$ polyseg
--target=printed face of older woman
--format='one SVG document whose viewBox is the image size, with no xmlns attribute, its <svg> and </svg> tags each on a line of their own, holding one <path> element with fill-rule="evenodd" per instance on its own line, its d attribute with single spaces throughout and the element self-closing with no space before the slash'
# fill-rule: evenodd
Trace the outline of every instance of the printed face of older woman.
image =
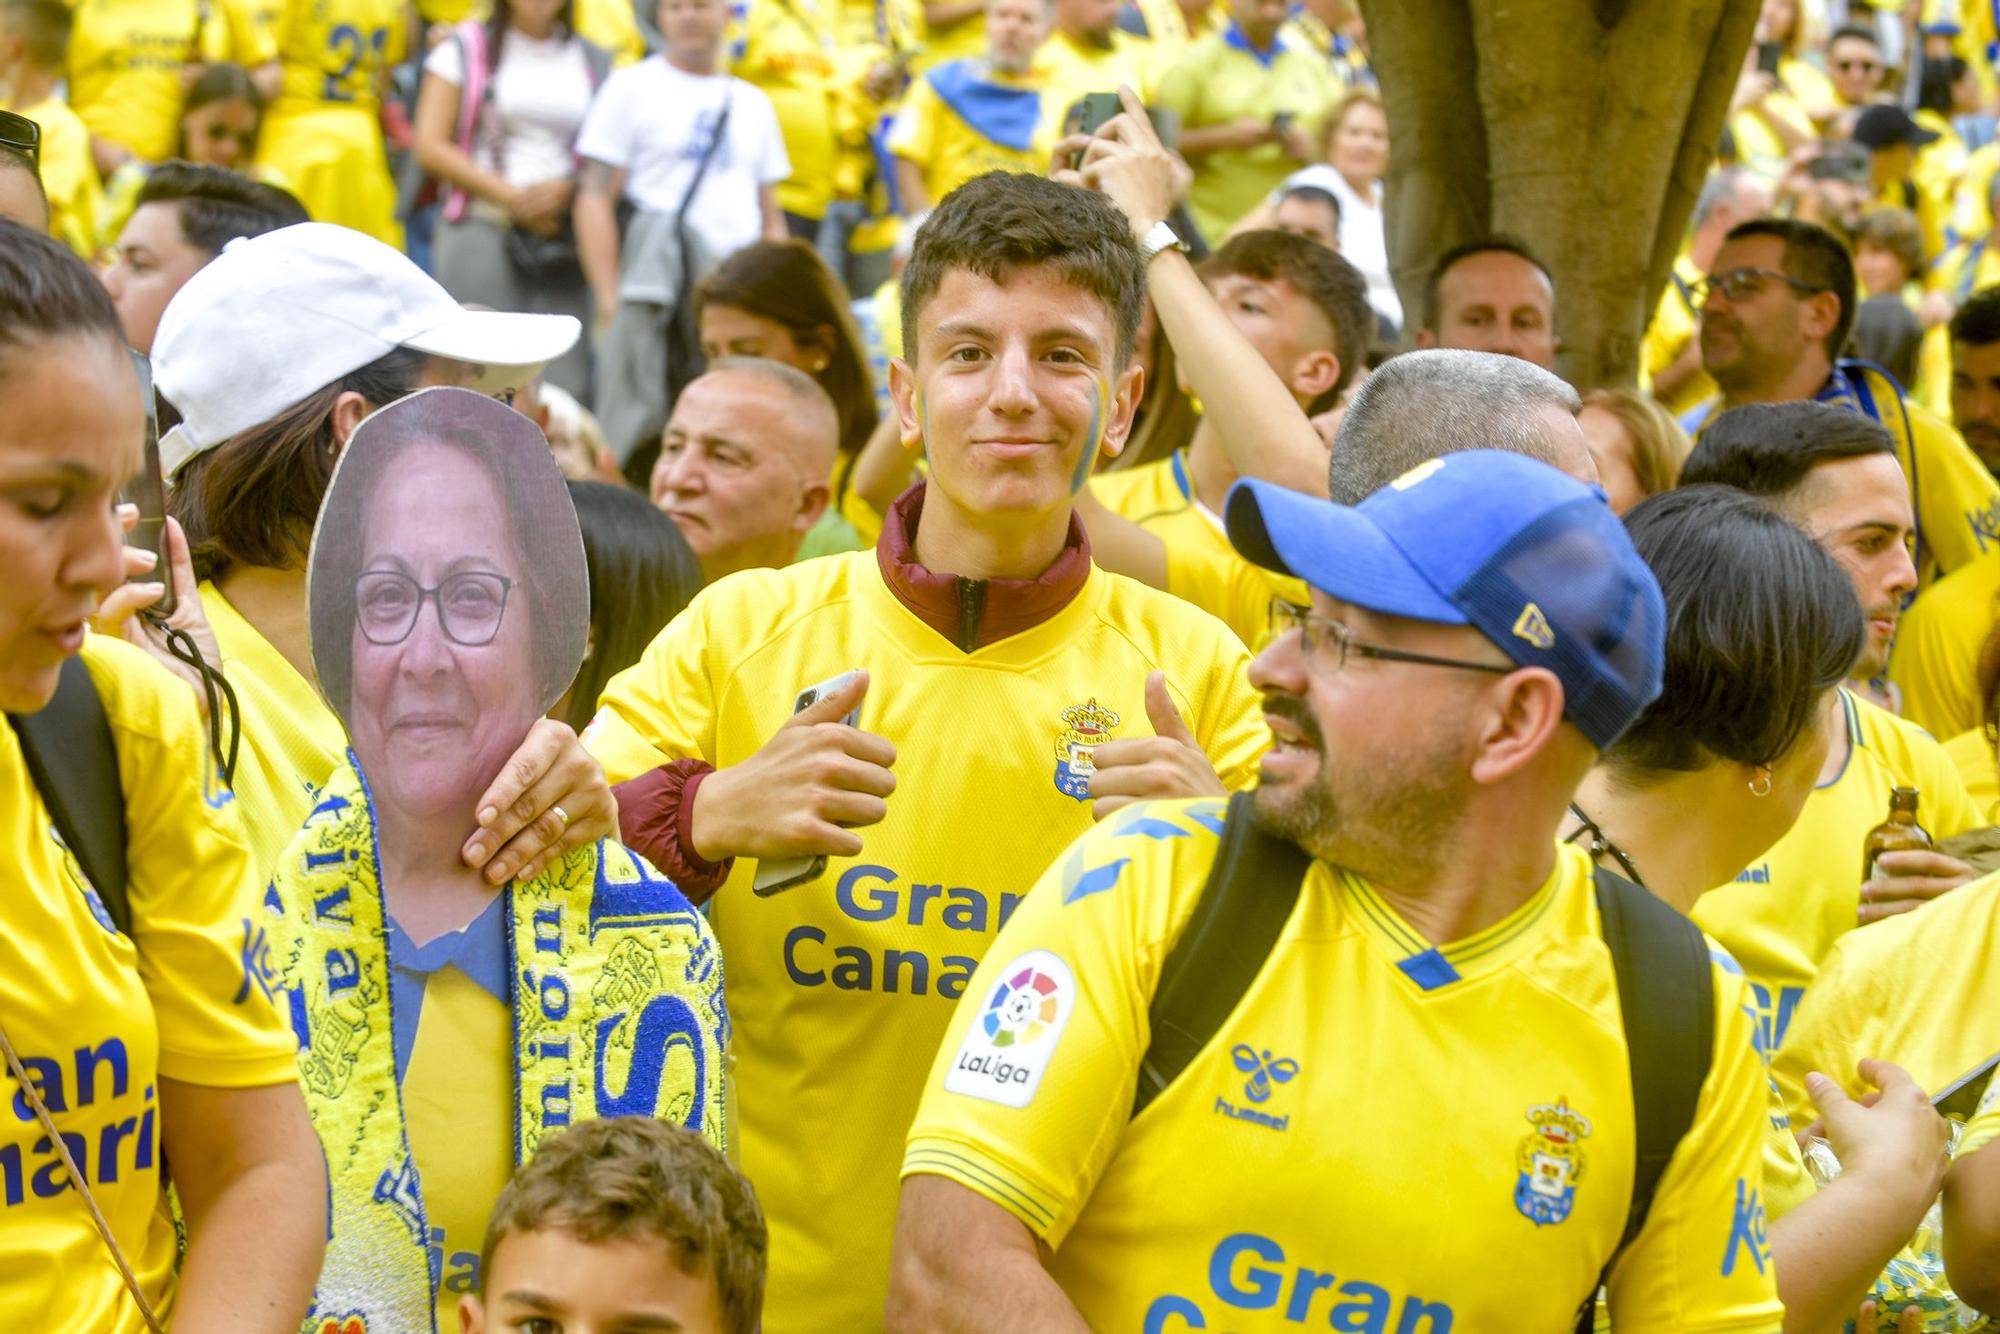
<svg viewBox="0 0 2000 1334">
<path fill-rule="evenodd" d="M 351 738 L 376 798 L 410 814 L 464 815 L 516 747 L 541 710 L 526 580 L 498 483 L 474 458 L 456 447 L 426 443 L 407 449 L 377 477 L 367 509 L 352 642 Z"/>
</svg>

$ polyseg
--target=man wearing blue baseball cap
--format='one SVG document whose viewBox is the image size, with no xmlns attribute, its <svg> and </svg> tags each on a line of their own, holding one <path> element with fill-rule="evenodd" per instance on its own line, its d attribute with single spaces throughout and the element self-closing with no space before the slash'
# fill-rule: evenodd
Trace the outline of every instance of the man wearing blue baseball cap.
<svg viewBox="0 0 2000 1334">
<path fill-rule="evenodd" d="M 1658 585 L 1596 490 L 1520 454 L 1476 449 L 1426 461 L 1351 508 L 1251 481 L 1232 490 L 1225 513 L 1232 542 L 1249 559 L 1307 582 L 1313 605 L 1282 608 L 1280 632 L 1251 668 L 1275 740 L 1253 794 L 1128 807 L 1072 845 L 1021 904 L 965 990 L 908 1139 L 888 1324 L 892 1328 L 1215 1329 L 1273 1322 L 1390 1331 L 1587 1328 L 1600 1286 L 1620 1331 L 1777 1331 L 1782 1320 L 1759 1198 L 1768 1093 L 1734 973 L 1712 968 L 1698 931 L 1635 886 L 1602 877 L 1555 833 L 1578 780 L 1660 689 L 1665 611 Z"/>
</svg>

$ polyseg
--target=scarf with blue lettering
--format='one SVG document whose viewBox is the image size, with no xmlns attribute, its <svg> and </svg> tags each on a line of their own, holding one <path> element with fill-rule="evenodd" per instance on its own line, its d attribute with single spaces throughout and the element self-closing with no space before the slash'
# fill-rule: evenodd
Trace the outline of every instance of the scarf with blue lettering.
<svg viewBox="0 0 2000 1334">
<path fill-rule="evenodd" d="M 1017 152 L 1029 152 L 1041 118 L 1041 96 L 1038 90 L 995 82 L 990 76 L 986 61 L 961 58 L 934 68 L 926 76 L 937 94 L 969 127 L 993 142 Z"/>
<path fill-rule="evenodd" d="M 331 1175 L 331 1234 L 313 1306 L 302 1328 L 310 1334 L 403 1334 L 434 1330 L 436 1302 L 421 1182 L 410 1152 L 395 1064 L 386 921 L 371 794 L 351 751 L 279 864 L 265 901 L 282 919 L 283 977 L 307 1100 Z M 729 1037 L 720 956 L 705 923 L 675 887 L 629 850 L 606 841 L 575 851 L 535 879 L 506 889 L 515 1086 L 514 1153 L 524 1163 L 545 1138 L 576 1122 L 604 1116 L 649 1115 L 695 1128 L 719 1149 L 727 1147 L 723 1063 Z"/>
</svg>

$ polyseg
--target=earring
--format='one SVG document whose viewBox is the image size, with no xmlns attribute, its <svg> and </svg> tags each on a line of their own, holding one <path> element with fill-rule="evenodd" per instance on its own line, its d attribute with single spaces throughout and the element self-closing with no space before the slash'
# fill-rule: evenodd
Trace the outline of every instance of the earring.
<svg viewBox="0 0 2000 1334">
<path fill-rule="evenodd" d="M 1759 768 L 1755 776 L 1747 785 L 1752 795 L 1760 798 L 1768 796 L 1772 789 L 1772 782 L 1770 770 Z"/>
</svg>

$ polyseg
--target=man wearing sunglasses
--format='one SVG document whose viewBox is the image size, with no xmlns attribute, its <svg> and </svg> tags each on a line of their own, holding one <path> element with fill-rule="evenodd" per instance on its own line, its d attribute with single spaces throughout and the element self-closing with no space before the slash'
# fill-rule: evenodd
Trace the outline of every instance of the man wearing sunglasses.
<svg viewBox="0 0 2000 1334">
<path fill-rule="evenodd" d="M 892 1331 L 974 1326 L 969 1311 L 1039 1330 L 1245 1328 L 1277 1327 L 1398 1330 L 1568 1330 L 1615 1250 L 1628 1205 L 1634 1124 L 1626 1037 L 1584 855 L 1554 838 L 1574 784 L 1661 687 L 1665 610 L 1658 584 L 1597 492 L 1532 459 L 1481 449 L 1425 461 L 1351 508 L 1252 480 L 1232 489 L 1224 517 L 1243 555 L 1311 586 L 1251 668 L 1274 740 L 1251 799 L 1152 802 L 1107 821 L 1059 856 L 1004 928 L 958 1004 L 908 1138 L 888 1323 Z M 1609 1314 L 1619 1330 L 1777 1330 L 1781 1318 L 1756 1202 L 1768 1095 L 1735 974 L 1714 970 L 1713 1061 L 1697 1112 L 1638 1234 L 1609 1272 Z M 1151 1058 L 1178 1028 L 1150 1022 L 1222 848 L 1241 819 L 1305 856 L 1295 905 L 1226 1019 L 1161 1088 Z M 1418 1219 L 1448 1220 L 1449 1239 L 1430 1240 Z M 1463 1257 L 1505 1254 L 1506 1276 Z"/>
<path fill-rule="evenodd" d="M 1831 232 L 1812 223 L 1763 217 L 1734 227 L 1715 257 L 1708 277 L 1695 286 L 1703 367 L 1721 390 L 1720 397 L 1694 410 L 1683 422 L 1694 432 L 1715 412 L 1748 403 L 1816 400 L 1870 416 L 1892 435 L 1917 521 L 1916 561 L 1921 587 L 2000 545 L 2000 486 L 1950 424 L 1905 397 L 1893 378 L 1877 366 L 1841 358 L 1857 309 L 1856 279 L 1849 252 Z"/>
<path fill-rule="evenodd" d="M 1874 101 L 1883 80 L 1884 65 L 1878 37 L 1869 27 L 1859 24 L 1846 24 L 1835 30 L 1828 43 L 1827 73 L 1836 93 L 1845 108 L 1863 107 Z"/>
</svg>

